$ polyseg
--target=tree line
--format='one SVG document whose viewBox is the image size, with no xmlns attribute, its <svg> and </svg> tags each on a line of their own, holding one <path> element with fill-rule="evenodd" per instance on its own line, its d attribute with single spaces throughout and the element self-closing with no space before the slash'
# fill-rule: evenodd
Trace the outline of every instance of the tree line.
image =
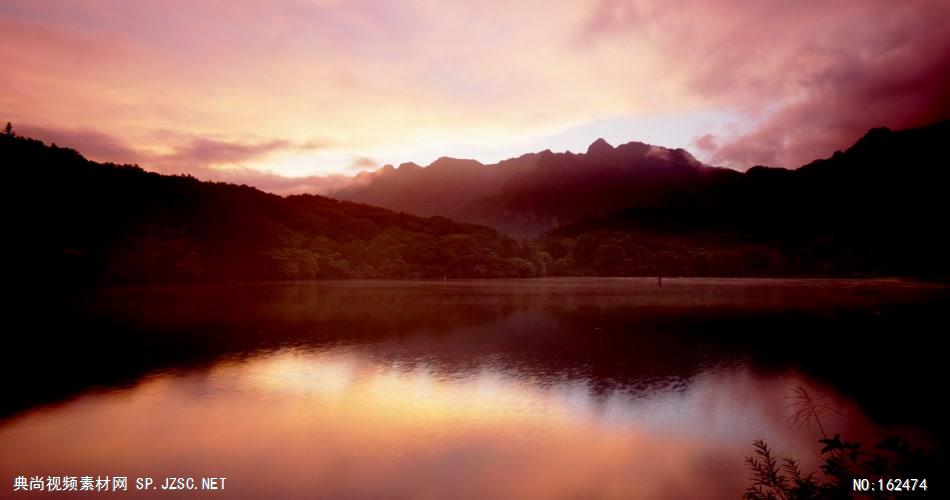
<svg viewBox="0 0 950 500">
<path fill-rule="evenodd" d="M 135 165 L 102 164 L 90 161 L 74 150 L 18 136 L 9 122 L 0 136 L 0 151 L 7 169 L 21 263 L 15 271 L 33 275 L 48 272 L 53 279 L 82 283 L 378 278 L 395 279 L 439 279 L 564 276 L 859 276 L 904 275 L 936 277 L 947 276 L 947 236 L 938 226 L 947 202 L 938 194 L 948 173 L 930 167 L 934 153 L 928 147 L 949 135 L 946 124 L 905 134 L 873 131 L 850 150 L 795 171 L 755 168 L 732 183 L 599 217 L 592 217 L 555 229 L 535 239 L 514 239 L 486 226 L 454 222 L 444 217 L 423 217 L 315 195 L 275 196 L 250 187 L 147 172 Z M 901 161 L 913 163 L 913 167 L 895 168 Z"/>
</svg>

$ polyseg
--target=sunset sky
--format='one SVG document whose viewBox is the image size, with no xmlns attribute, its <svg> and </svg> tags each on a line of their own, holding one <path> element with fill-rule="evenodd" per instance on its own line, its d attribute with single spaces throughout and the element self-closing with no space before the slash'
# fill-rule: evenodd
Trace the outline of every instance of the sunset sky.
<svg viewBox="0 0 950 500">
<path fill-rule="evenodd" d="M 541 149 L 582 151 L 599 136 L 615 144 L 635 140 L 688 149 L 706 162 L 742 169 L 758 164 L 793 167 L 847 146 L 872 126 L 908 127 L 950 117 L 950 1 L 850 1 L 826 2 L 750 0 L 710 1 L 669 0 L 453 1 L 397 0 L 236 0 L 225 2 L 4 0 L 0 5 L 0 121 L 12 121 L 18 133 L 76 148 L 94 160 L 137 163 L 150 170 L 246 183 L 277 192 L 324 190 L 339 180 L 317 177 L 350 174 L 408 160 L 425 165 L 440 156 L 471 157 L 487 163 Z"/>
</svg>

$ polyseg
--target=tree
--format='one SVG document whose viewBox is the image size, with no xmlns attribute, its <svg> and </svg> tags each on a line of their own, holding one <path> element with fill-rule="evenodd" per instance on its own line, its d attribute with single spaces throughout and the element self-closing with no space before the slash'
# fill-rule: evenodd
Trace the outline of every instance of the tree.
<svg viewBox="0 0 950 500">
<path fill-rule="evenodd" d="M 6 126 L 4 128 L 4 135 L 9 136 L 15 136 L 11 122 L 7 122 Z"/>
<path fill-rule="evenodd" d="M 897 435 L 887 436 L 873 449 L 864 449 L 860 443 L 843 440 L 837 432 L 832 438 L 828 438 L 820 417 L 826 411 L 838 412 L 824 403 L 821 397 L 814 397 L 799 386 L 793 396 L 794 401 L 791 406 L 795 412 L 789 419 L 792 424 L 807 425 L 814 420 L 822 436 L 820 455 L 823 462 L 816 471 L 807 473 L 803 472 L 798 461 L 791 458 L 778 459 L 764 440 L 754 440 L 754 455 L 746 457 L 745 462 L 752 474 L 751 483 L 743 495 L 743 500 L 806 500 L 849 499 L 855 496 L 855 480 L 866 477 L 887 478 L 901 478 L 918 477 L 924 480 L 918 483 L 915 478 L 912 491 L 927 492 L 926 480 L 939 465 L 936 458 L 924 450 L 912 448 L 907 440 Z M 870 493 L 869 496 L 893 498 L 894 492 L 889 490 Z M 898 491 L 901 484 L 898 479 Z"/>
</svg>

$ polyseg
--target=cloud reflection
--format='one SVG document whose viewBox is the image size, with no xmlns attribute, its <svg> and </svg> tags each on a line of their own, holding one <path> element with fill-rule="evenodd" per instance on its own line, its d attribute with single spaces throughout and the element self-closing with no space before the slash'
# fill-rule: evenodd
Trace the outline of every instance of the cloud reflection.
<svg viewBox="0 0 950 500">
<path fill-rule="evenodd" d="M 867 432 L 871 426 L 848 402 L 793 374 L 767 377 L 739 368 L 708 370 L 688 380 L 672 378 L 648 388 L 599 391 L 585 378 L 540 379 L 485 363 L 465 373 L 445 373 L 421 360 L 398 364 L 363 355 L 357 348 L 320 350 L 284 349 L 226 361 L 195 372 L 154 376 L 130 389 L 89 395 L 59 407 L 22 415 L 0 429 L 5 450 L 0 465 L 5 478 L 20 474 L 217 475 L 229 477 L 229 498 L 285 497 L 368 498 L 391 497 L 430 498 L 713 498 L 737 496 L 747 482 L 742 460 L 753 439 L 766 438 L 778 452 L 814 460 L 816 430 L 788 426 L 788 393 L 798 384 L 828 395 L 848 416 L 827 424 Z"/>
</svg>

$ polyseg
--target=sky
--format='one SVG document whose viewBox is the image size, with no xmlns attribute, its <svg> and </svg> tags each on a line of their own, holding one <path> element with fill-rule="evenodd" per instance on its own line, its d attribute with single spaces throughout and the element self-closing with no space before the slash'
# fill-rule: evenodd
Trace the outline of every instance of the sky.
<svg viewBox="0 0 950 500">
<path fill-rule="evenodd" d="M 488 163 L 542 149 L 582 151 L 599 136 L 614 144 L 635 140 L 687 150 L 708 163 L 742 170 L 760 164 L 793 168 L 847 147 L 871 127 L 905 128 L 950 118 L 950 3 L 944 0 L 781 1 L 777 0 L 477 0 L 232 0 L 228 1 L 2 0 L 0 8 L 0 121 L 11 121 L 18 133 L 77 149 L 93 160 L 138 164 L 149 170 L 250 184 L 272 192 L 326 192 L 358 172 L 408 161 L 425 165 L 441 156 L 472 158 Z"/>
</svg>

